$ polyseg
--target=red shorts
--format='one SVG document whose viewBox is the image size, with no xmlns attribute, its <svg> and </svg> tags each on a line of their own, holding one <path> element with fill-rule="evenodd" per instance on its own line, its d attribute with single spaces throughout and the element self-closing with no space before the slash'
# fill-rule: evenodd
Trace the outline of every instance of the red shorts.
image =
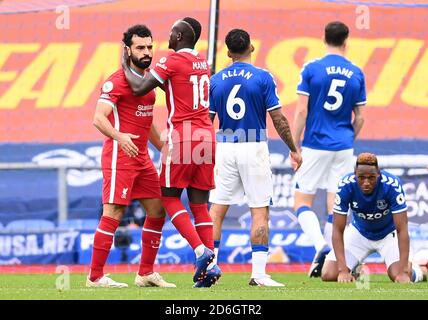
<svg viewBox="0 0 428 320">
<path fill-rule="evenodd" d="M 128 205 L 132 199 L 142 199 L 161 198 L 161 195 L 158 174 L 153 164 L 141 170 L 130 170 L 118 169 L 114 170 L 110 169 L 102 169 L 104 179 L 103 180 L 103 204 L 111 203 L 110 204 Z"/>
<path fill-rule="evenodd" d="M 160 178 L 160 184 L 162 187 L 183 188 L 191 187 L 203 190 L 210 190 L 215 188 L 214 177 L 215 155 L 215 142 L 197 141 L 187 141 L 183 142 L 175 143 L 170 147 L 167 143 L 162 150 L 162 164 Z"/>
</svg>

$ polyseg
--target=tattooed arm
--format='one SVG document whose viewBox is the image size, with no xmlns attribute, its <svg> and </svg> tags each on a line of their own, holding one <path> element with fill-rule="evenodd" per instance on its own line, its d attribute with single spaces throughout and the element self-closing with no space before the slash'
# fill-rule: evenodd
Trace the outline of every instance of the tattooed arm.
<svg viewBox="0 0 428 320">
<path fill-rule="evenodd" d="M 284 142 L 290 149 L 290 155 L 292 163 L 294 170 L 297 170 L 300 166 L 302 162 L 302 158 L 294 142 L 293 138 L 287 118 L 282 114 L 281 108 L 277 108 L 269 112 L 275 128 L 278 134 Z"/>
</svg>

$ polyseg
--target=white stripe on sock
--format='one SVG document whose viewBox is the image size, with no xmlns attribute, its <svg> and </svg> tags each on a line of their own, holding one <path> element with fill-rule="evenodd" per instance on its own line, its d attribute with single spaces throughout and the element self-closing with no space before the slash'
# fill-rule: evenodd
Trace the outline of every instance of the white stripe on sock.
<svg viewBox="0 0 428 320">
<path fill-rule="evenodd" d="M 181 210 L 177 212 L 171 217 L 171 222 L 179 215 L 188 211 L 185 210 Z"/>
<path fill-rule="evenodd" d="M 209 225 L 213 225 L 213 222 L 203 222 L 201 223 L 195 224 L 195 227 L 200 226 Z"/>
<path fill-rule="evenodd" d="M 114 233 L 107 232 L 103 230 L 102 230 L 99 228 L 97 228 L 96 231 L 104 234 L 109 235 L 114 237 Z"/>
<path fill-rule="evenodd" d="M 144 231 L 151 232 L 159 234 L 163 234 L 162 233 L 161 231 L 158 231 L 146 228 L 143 227 L 142 230 Z"/>
</svg>

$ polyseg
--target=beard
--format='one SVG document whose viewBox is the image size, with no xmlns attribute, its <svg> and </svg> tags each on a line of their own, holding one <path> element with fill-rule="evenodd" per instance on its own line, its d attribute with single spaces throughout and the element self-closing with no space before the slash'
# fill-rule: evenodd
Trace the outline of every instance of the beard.
<svg viewBox="0 0 428 320">
<path fill-rule="evenodd" d="M 139 59 L 135 56 L 131 54 L 131 60 L 136 67 L 143 69 L 147 69 L 150 65 L 152 61 L 152 58 L 148 56 L 142 57 L 144 58 Z M 144 61 L 141 59 L 147 59 L 148 57 L 149 61 Z"/>
</svg>

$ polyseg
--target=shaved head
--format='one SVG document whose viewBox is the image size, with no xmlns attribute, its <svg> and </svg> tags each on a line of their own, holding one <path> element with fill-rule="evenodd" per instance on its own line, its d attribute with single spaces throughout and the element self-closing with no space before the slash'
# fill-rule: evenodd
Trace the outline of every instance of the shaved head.
<svg viewBox="0 0 428 320">
<path fill-rule="evenodd" d="M 183 39 L 192 43 L 196 42 L 195 41 L 196 35 L 194 30 L 192 26 L 187 22 L 183 20 L 179 20 L 177 21 L 176 21 L 173 27 L 177 28 L 177 31 L 182 33 Z"/>
</svg>

